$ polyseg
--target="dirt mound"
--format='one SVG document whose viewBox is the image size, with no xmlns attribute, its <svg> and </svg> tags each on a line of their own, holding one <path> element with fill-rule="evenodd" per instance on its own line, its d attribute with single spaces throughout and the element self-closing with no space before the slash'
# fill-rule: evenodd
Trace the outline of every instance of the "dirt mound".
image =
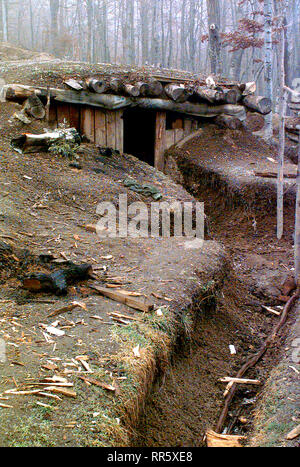
<svg viewBox="0 0 300 467">
<path fill-rule="evenodd" d="M 34 59 L 39 60 L 52 60 L 54 57 L 48 54 L 44 53 L 35 52 L 27 49 L 24 49 L 8 43 L 0 42 L 0 61 L 9 61 L 30 60 Z"/>
</svg>

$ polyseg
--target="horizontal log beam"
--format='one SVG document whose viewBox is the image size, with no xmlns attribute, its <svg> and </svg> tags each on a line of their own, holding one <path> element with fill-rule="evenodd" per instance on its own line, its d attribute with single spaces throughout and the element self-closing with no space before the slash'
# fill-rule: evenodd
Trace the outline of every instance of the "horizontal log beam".
<svg viewBox="0 0 300 467">
<path fill-rule="evenodd" d="M 230 104 L 210 106 L 206 104 L 195 104 L 187 102 L 181 104 L 173 102 L 168 100 L 158 99 L 153 99 L 141 98 L 135 100 L 135 105 L 140 108 L 149 109 L 169 111 L 177 112 L 195 116 L 210 117 L 215 117 L 221 114 L 236 116 L 240 120 L 242 121 L 246 119 L 246 111 L 244 107 L 239 105 L 230 105 Z"/>
<path fill-rule="evenodd" d="M 91 93 L 87 91 L 76 92 L 78 91 L 50 88 L 50 97 L 56 101 L 74 104 L 83 104 L 110 110 L 116 110 L 124 108 L 137 106 L 141 108 L 176 112 L 195 116 L 212 117 L 222 114 L 234 116 L 242 121 L 246 119 L 246 110 L 242 105 L 224 104 L 220 105 L 196 104 L 190 102 L 178 103 L 168 100 L 156 98 L 141 98 L 125 97 L 116 95 Z M 43 99 L 47 99 L 48 89 L 44 87 L 35 88 L 31 86 L 18 86 L 19 96 L 21 87 L 23 89 L 24 101 L 27 97 L 29 92 L 34 91 L 36 95 Z M 15 85 L 6 85 L 7 91 Z"/>
</svg>

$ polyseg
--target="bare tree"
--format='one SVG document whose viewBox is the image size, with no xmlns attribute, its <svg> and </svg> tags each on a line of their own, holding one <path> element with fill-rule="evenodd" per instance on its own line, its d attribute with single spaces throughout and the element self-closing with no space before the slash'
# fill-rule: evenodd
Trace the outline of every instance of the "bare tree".
<svg viewBox="0 0 300 467">
<path fill-rule="evenodd" d="M 50 8 L 51 30 L 51 48 L 54 55 L 57 56 L 59 55 L 59 51 L 58 30 L 58 22 L 59 4 L 59 0 L 50 0 Z"/>
<path fill-rule="evenodd" d="M 220 30 L 219 32 L 220 24 L 220 5 L 219 0 L 207 0 L 208 25 L 209 33 L 209 53 L 211 68 L 212 73 L 221 73 L 220 52 L 221 48 L 220 37 Z"/>
<path fill-rule="evenodd" d="M 283 194 L 284 186 L 283 180 L 284 174 L 284 163 L 285 141 L 285 127 L 286 105 L 287 99 L 285 85 L 285 40 L 284 21 L 286 10 L 286 0 L 283 0 L 280 6 L 280 37 L 278 47 L 278 62 L 279 84 L 279 117 L 280 121 L 279 128 L 279 143 L 278 166 L 277 195 L 277 238 L 281 240 L 283 233 L 283 218 L 284 214 L 283 212 L 284 192 Z"/>
<path fill-rule="evenodd" d="M 2 0 L 2 22 L 3 40 L 4 42 L 8 42 L 8 7 L 7 0 Z"/>
<path fill-rule="evenodd" d="M 273 98 L 273 70 L 272 63 L 273 65 L 272 34 L 272 21 L 273 17 L 272 8 L 272 0 L 264 0 L 264 10 L 265 32 L 265 95 L 272 100 Z M 265 137 L 267 141 L 271 141 L 273 136 L 272 113 L 266 116 Z"/>
</svg>

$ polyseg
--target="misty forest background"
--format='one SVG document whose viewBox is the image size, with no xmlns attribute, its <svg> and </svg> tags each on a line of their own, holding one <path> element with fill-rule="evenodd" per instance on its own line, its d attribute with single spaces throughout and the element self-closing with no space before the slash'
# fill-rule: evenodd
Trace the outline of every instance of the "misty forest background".
<svg viewBox="0 0 300 467">
<path fill-rule="evenodd" d="M 143 66 L 147 64 L 164 68 L 179 69 L 202 73 L 216 72 L 242 82 L 256 80 L 259 92 L 263 93 L 265 89 L 265 68 L 266 46 L 265 41 L 266 3 L 272 10 L 271 26 L 272 40 L 271 48 L 273 67 L 272 78 L 275 103 L 278 92 L 278 32 L 281 19 L 280 12 L 285 2 L 285 80 L 287 85 L 292 87 L 294 78 L 300 77 L 300 0 L 287 1 L 282 0 L 165 0 L 0 0 L 1 10 L 1 19 L 0 40 L 40 52 L 47 52 L 61 59 L 91 62 L 105 62 Z M 217 40 L 213 54 L 210 41 Z M 212 23 L 217 27 L 214 31 L 209 30 Z"/>
</svg>

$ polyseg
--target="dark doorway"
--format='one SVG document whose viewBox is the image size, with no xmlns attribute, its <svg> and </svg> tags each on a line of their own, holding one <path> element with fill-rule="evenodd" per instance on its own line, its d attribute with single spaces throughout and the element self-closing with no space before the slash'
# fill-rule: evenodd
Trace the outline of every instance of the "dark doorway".
<svg viewBox="0 0 300 467">
<path fill-rule="evenodd" d="M 155 137 L 156 113 L 150 110 L 132 109 L 124 110 L 124 152 L 133 155 L 152 166 L 155 166 Z"/>
</svg>

